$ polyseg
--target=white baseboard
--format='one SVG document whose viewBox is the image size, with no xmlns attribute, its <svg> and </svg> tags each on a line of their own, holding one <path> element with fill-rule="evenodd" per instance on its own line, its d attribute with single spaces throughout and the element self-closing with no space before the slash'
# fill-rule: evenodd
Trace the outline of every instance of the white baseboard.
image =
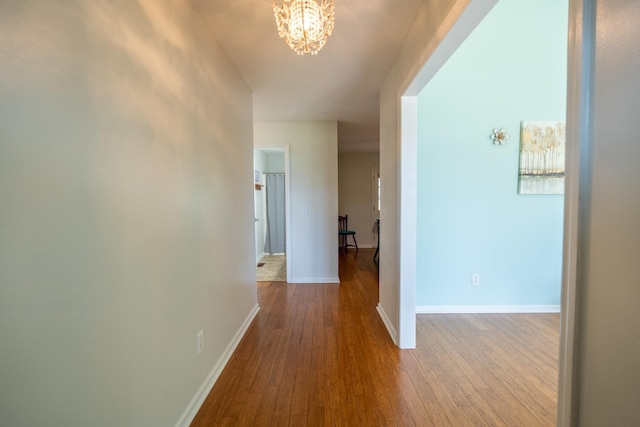
<svg viewBox="0 0 640 427">
<path fill-rule="evenodd" d="M 287 283 L 302 284 L 311 284 L 334 283 L 340 283 L 339 277 L 318 277 L 320 278 L 312 277 L 294 277 Z"/>
<path fill-rule="evenodd" d="M 233 353 L 253 320 L 261 308 L 256 304 L 243 323 L 227 347 L 222 355 L 196 393 L 180 418 L 175 425 L 177 427 L 188 427 L 191 423 L 210 392 Z"/>
<path fill-rule="evenodd" d="M 379 303 L 376 308 L 393 342 L 397 347 L 398 343 L 398 335 L 393 325 L 386 314 L 383 308 Z"/>
<path fill-rule="evenodd" d="M 528 313 L 560 313 L 560 305 L 470 305 L 452 306 L 445 305 L 441 306 L 416 306 L 416 314 L 459 313 L 470 313 Z"/>
<path fill-rule="evenodd" d="M 264 257 L 268 255 L 266 252 L 264 252 L 260 254 L 257 258 L 257 262 L 258 262 Z"/>
</svg>

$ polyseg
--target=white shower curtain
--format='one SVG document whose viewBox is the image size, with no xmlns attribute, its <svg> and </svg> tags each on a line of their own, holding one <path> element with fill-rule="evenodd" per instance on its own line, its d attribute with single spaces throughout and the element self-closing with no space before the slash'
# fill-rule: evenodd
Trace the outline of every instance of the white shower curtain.
<svg viewBox="0 0 640 427">
<path fill-rule="evenodd" d="M 267 208 L 266 219 L 267 227 L 264 252 L 272 254 L 277 253 L 286 253 L 285 236 L 285 174 L 265 174 L 266 182 L 266 202 Z"/>
</svg>

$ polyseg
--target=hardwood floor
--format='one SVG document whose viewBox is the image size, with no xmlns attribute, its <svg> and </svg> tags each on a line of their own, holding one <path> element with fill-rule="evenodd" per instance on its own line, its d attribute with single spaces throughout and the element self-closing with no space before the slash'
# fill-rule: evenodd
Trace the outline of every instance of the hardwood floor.
<svg viewBox="0 0 640 427">
<path fill-rule="evenodd" d="M 340 284 L 288 284 L 280 282 L 261 282 L 258 288 L 260 311 L 194 420 L 192 426 L 525 426 L 555 426 L 559 328 L 559 314 L 419 315 L 417 323 L 418 348 L 414 350 L 398 350 L 393 344 L 376 310 L 378 298 L 377 270 L 372 261 L 373 250 L 361 249 L 357 255 L 353 250 L 340 255 Z"/>
</svg>

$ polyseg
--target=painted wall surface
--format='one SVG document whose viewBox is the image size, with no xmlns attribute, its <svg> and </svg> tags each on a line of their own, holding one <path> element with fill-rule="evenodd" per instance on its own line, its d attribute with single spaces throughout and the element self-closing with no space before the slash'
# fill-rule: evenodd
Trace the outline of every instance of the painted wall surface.
<svg viewBox="0 0 640 427">
<path fill-rule="evenodd" d="M 374 241 L 372 215 L 372 209 L 377 200 L 373 201 L 372 184 L 372 168 L 379 167 L 379 153 L 353 153 L 351 154 L 340 154 L 338 158 L 339 204 L 339 211 L 340 215 L 348 214 L 349 229 L 356 231 L 356 238 L 359 247 L 372 247 Z"/>
<path fill-rule="evenodd" d="M 640 180 L 638 132 L 637 120 L 640 109 L 640 56 L 637 48 L 640 37 L 640 3 L 629 0 L 612 0 L 597 3 L 595 25 L 595 45 L 592 120 L 593 137 L 591 143 L 592 162 L 590 176 L 591 188 L 585 188 L 582 197 L 586 204 L 584 215 L 586 222 L 582 238 L 583 244 L 578 283 L 581 296 L 578 330 L 579 400 L 579 425 L 586 427 L 606 425 L 627 426 L 640 426 L 640 300 Z"/>
<path fill-rule="evenodd" d="M 291 282 L 312 283 L 338 282 L 337 218 L 338 214 L 337 126 L 336 121 L 310 122 L 301 121 L 297 122 L 254 122 L 254 143 L 256 147 L 272 144 L 288 144 L 290 148 L 289 156 L 290 168 L 290 208 L 291 246 L 288 251 L 287 255 L 291 270 Z"/>
<path fill-rule="evenodd" d="M 279 153 L 275 152 L 270 152 L 267 156 L 267 167 L 265 170 L 270 173 L 285 173 L 285 159 L 284 152 Z"/>
<path fill-rule="evenodd" d="M 554 0 L 501 0 L 489 13 L 418 96 L 418 219 L 417 306 L 510 306 L 515 305 L 560 306 L 563 200 L 562 195 L 517 195 L 520 120 L 564 120 L 566 112 L 566 76 L 568 3 Z M 505 145 L 495 146 L 488 136 L 496 128 L 506 128 L 510 138 Z M 471 286 L 473 273 L 480 274 L 480 286 Z"/>
<path fill-rule="evenodd" d="M 266 192 L 264 187 L 260 190 L 256 190 L 254 185 L 254 201 L 255 217 L 257 220 L 255 224 L 256 260 L 260 259 L 264 254 L 264 250 L 266 227 L 266 216 L 265 212 L 266 208 Z M 268 156 L 263 150 L 254 150 L 254 174 L 257 169 L 260 177 L 259 181 L 263 186 L 265 183 L 264 173 L 268 170 Z"/>
<path fill-rule="evenodd" d="M 380 150 L 381 200 L 380 263 L 379 308 L 388 320 L 387 327 L 392 337 L 396 340 L 399 321 L 399 254 L 400 250 L 399 239 L 400 224 L 399 215 L 400 197 L 399 199 L 401 167 L 399 154 L 400 142 L 400 99 L 415 75 L 468 3 L 468 0 L 438 0 L 426 2 L 422 5 L 381 88 L 380 101 Z"/>
<path fill-rule="evenodd" d="M 0 278 L 0 426 L 174 426 L 257 303 L 254 266 L 252 164 L 252 95 L 190 2 L 148 0 L 126 1 L 8 1 L 0 2 Z M 195 336 L 204 329 L 204 351 L 197 356 Z"/>
</svg>

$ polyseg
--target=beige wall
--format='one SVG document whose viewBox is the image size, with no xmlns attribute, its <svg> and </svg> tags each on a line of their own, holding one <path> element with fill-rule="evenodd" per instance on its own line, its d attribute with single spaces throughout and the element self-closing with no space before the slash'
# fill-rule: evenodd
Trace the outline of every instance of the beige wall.
<svg viewBox="0 0 640 427">
<path fill-rule="evenodd" d="M 640 18 L 640 7 L 635 0 L 611 0 L 604 2 L 596 2 L 594 76 L 592 103 L 592 132 L 590 187 L 582 187 L 581 199 L 585 202 L 581 213 L 583 220 L 578 278 L 578 289 L 581 295 L 578 331 L 578 398 L 579 418 L 577 426 L 640 426 L 640 175 L 637 118 L 640 107 L 640 56 L 637 49 L 640 32 L 637 23 Z"/>
<path fill-rule="evenodd" d="M 340 154 L 338 158 L 338 167 L 339 195 L 338 210 L 341 215 L 348 214 L 349 228 L 356 231 L 356 238 L 359 247 L 374 247 L 374 240 L 372 216 L 372 209 L 377 200 L 373 200 L 372 187 L 372 168 L 379 168 L 379 153 L 352 153 L 350 154 Z"/>
<path fill-rule="evenodd" d="M 12 0 L 0 2 L 0 272 L 0 426 L 158 426 L 175 425 L 256 304 L 253 217 L 251 93 L 189 2 L 164 0 L 109 1 L 63 1 Z M 196 356 L 195 336 L 204 329 L 204 351 Z"/>
<path fill-rule="evenodd" d="M 291 230 L 290 237 L 291 246 L 287 248 L 287 258 L 291 271 L 290 282 L 311 283 L 338 282 L 337 218 L 338 214 L 338 186 L 337 121 L 295 121 L 293 122 L 254 122 L 254 141 L 256 148 L 262 148 L 289 145 L 290 178 L 290 211 L 286 213 L 289 217 Z"/>
</svg>

